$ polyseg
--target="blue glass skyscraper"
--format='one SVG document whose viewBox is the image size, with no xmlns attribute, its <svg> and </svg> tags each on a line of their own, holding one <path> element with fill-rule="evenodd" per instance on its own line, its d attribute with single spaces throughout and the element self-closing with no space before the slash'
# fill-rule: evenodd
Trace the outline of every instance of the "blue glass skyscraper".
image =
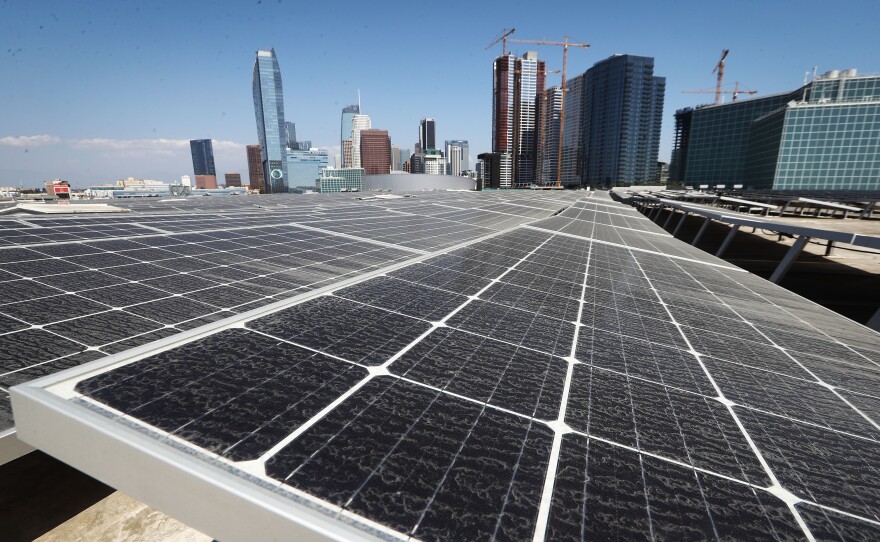
<svg viewBox="0 0 880 542">
<path fill-rule="evenodd" d="M 359 104 L 345 106 L 342 110 L 340 140 L 340 153 L 342 157 L 342 167 L 352 167 L 352 136 L 353 120 L 355 116 L 360 114 L 360 108 Z"/>
<path fill-rule="evenodd" d="M 583 181 L 593 186 L 608 187 L 656 182 L 657 163 L 665 88 L 665 78 L 654 75 L 654 58 L 631 55 L 614 55 L 597 63 L 586 72 L 582 110 Z"/>
<path fill-rule="evenodd" d="M 216 175 L 212 143 L 212 139 L 205 139 L 201 140 L 191 140 L 190 143 L 194 171 L 194 175 Z"/>
<path fill-rule="evenodd" d="M 253 91 L 256 121 L 261 153 L 266 193 L 283 193 L 288 191 L 288 181 L 286 155 L 286 145 L 287 133 L 285 124 L 282 85 L 280 70 L 274 49 L 267 51 L 261 50 L 257 52 L 253 77 Z"/>
<path fill-rule="evenodd" d="M 351 137 L 352 121 L 354 115 L 360 114 L 360 106 L 356 104 L 354 105 L 349 105 L 344 107 L 342 111 L 341 124 L 341 141 Z"/>
</svg>

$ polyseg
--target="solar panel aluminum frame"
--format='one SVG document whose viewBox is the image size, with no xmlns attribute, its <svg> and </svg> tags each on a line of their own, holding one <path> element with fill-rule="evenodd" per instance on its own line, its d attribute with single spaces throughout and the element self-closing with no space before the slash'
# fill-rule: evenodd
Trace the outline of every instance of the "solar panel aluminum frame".
<svg viewBox="0 0 880 542">
<path fill-rule="evenodd" d="M 24 446 L 37 448 L 103 482 L 199 530 L 224 541 L 279 540 L 377 540 L 366 534 L 372 529 L 387 535 L 387 528 L 368 524 L 364 518 L 332 510 L 321 500 L 300 492 L 278 489 L 248 473 L 198 452 L 194 446 L 184 444 L 176 448 L 150 435 L 145 426 L 135 422 L 128 426 L 106 415 L 121 414 L 104 405 L 99 407 L 70 401 L 76 383 L 86 378 L 159 353 L 226 329 L 242 327 L 244 322 L 318 297 L 324 294 L 406 266 L 428 257 L 426 255 L 218 321 L 11 388 L 10 393 L 16 420 L 17 442 Z M 361 523 L 361 528 L 352 527 L 353 522 Z"/>
<path fill-rule="evenodd" d="M 15 428 L 11 428 L 0 433 L 0 465 L 5 464 L 31 452 L 35 449 L 17 438 Z"/>
<path fill-rule="evenodd" d="M 323 507 L 320 500 L 303 495 L 298 499 L 276 493 L 273 489 L 259 486 L 243 472 L 236 474 L 231 467 L 225 470 L 181 450 L 173 448 L 136 429 L 127 427 L 85 407 L 75 407 L 54 393 L 33 385 L 21 385 L 12 394 L 13 407 L 20 421 L 19 433 L 23 439 L 56 458 L 175 518 L 200 531 L 225 541 L 278 540 L 329 541 L 345 540 L 360 541 L 377 540 L 368 530 L 356 528 L 344 519 L 345 515 Z"/>
<path fill-rule="evenodd" d="M 194 528 L 226 542 L 261 540 L 347 541 L 400 539 L 389 529 L 358 515 L 335 509 L 325 501 L 294 489 L 281 488 L 264 476 L 260 478 L 227 462 L 216 459 L 175 437 L 166 437 L 137 422 L 105 405 L 73 400 L 75 383 L 87 378 L 211 335 L 222 330 L 243 327 L 246 322 L 419 262 L 423 260 L 501 235 L 505 230 L 394 264 L 162 339 L 13 387 L 9 391 L 16 421 L 15 436 L 19 445 L 36 448 Z"/>
</svg>

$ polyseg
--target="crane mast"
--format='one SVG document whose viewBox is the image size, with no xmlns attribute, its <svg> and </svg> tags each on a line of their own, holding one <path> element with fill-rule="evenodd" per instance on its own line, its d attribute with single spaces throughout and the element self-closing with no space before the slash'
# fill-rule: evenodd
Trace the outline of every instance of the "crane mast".
<svg viewBox="0 0 880 542">
<path fill-rule="evenodd" d="M 530 40 L 510 39 L 511 42 L 559 46 L 563 47 L 563 63 L 561 79 L 561 94 L 560 117 L 559 137 L 557 163 L 557 171 L 556 186 L 561 188 L 562 151 L 563 147 L 562 142 L 564 130 L 565 114 L 566 76 L 568 47 L 574 47 L 587 48 L 591 46 L 586 43 L 575 43 L 569 42 L 568 36 L 564 36 L 564 41 L 560 42 L 537 40 Z"/>
<path fill-rule="evenodd" d="M 506 45 L 508 36 L 514 33 L 516 29 L 514 28 L 507 30 L 506 28 L 502 30 L 501 35 L 484 48 L 488 50 L 500 41 L 502 42 L 502 56 L 506 56 L 507 52 Z"/>
<path fill-rule="evenodd" d="M 715 94 L 715 104 L 717 105 L 721 102 L 722 86 L 725 64 L 725 59 L 729 53 L 729 49 L 724 49 L 720 59 L 711 73 L 714 74 L 717 72 L 717 80 Z"/>
</svg>

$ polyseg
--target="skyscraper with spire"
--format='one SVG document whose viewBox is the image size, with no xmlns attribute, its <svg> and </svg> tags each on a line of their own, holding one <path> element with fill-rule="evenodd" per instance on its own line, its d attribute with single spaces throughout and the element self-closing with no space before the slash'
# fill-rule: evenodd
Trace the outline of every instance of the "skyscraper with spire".
<svg viewBox="0 0 880 542">
<path fill-rule="evenodd" d="M 343 162 L 341 167 L 351 167 L 351 141 L 352 121 L 354 116 L 360 114 L 360 103 L 346 106 L 342 109 L 340 139 L 340 150 Z"/>
<path fill-rule="evenodd" d="M 264 174 L 264 188 L 266 193 L 283 193 L 288 191 L 286 152 L 287 133 L 284 115 L 283 95 L 280 68 L 273 48 L 269 51 L 261 50 L 257 52 L 253 73 L 253 92 L 257 129 L 261 150 L 262 166 Z"/>
</svg>

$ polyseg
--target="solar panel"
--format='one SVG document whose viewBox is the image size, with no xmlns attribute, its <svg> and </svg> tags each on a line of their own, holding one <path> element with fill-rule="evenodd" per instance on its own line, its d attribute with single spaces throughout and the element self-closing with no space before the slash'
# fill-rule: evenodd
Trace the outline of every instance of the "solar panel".
<svg viewBox="0 0 880 542">
<path fill-rule="evenodd" d="M 880 342 L 876 333 L 709 255 L 688 248 L 611 198 L 571 192 L 445 195 L 381 204 L 398 215 L 412 205 L 418 216 L 397 223 L 374 211 L 362 219 L 332 218 L 334 205 L 349 215 L 351 209 L 328 197 L 310 236 L 283 242 L 302 227 L 257 226 L 268 245 L 242 243 L 254 251 L 280 244 L 291 250 L 277 259 L 260 253 L 222 269 L 257 261 L 280 266 L 279 271 L 242 279 L 207 266 L 201 280 L 247 291 L 267 278 L 294 287 L 260 303 L 224 306 L 225 295 L 173 297 L 163 305 L 140 286 L 156 277 L 93 289 L 125 287 L 125 294 L 85 300 L 133 304 L 64 321 L 125 315 L 152 323 L 182 320 L 202 324 L 186 331 L 177 324 L 141 331 L 155 341 L 13 389 L 17 423 L 25 440 L 223 541 L 308 536 L 327 539 L 704 539 L 875 538 L 880 531 L 878 434 Z M 393 251 L 384 261 L 325 278 L 317 267 L 301 279 L 320 278 L 310 284 L 287 283 L 290 265 L 321 266 L 335 260 L 302 256 L 311 252 L 347 261 L 369 247 Z M 516 226 L 451 228 L 424 207 L 444 205 L 522 215 Z M 64 335 L 56 323 L 12 333 L 43 333 L 105 350 L 106 330 Z M 160 267 L 169 281 L 177 274 L 158 259 L 136 265 Z M 218 320 L 204 322 L 199 305 L 211 305 Z M 198 237 L 181 246 L 203 246 L 212 242 Z M 226 244 L 211 253 L 236 252 Z"/>
<path fill-rule="evenodd" d="M 168 336 L 356 276 L 364 272 L 427 254 L 419 246 L 435 247 L 450 246 L 532 220 L 529 216 L 504 216 L 504 227 L 491 222 L 489 229 L 479 226 L 485 213 L 472 210 L 522 199 L 515 208 L 546 216 L 575 199 L 571 196 L 548 198 L 540 203 L 551 210 L 534 207 L 522 196 L 497 195 L 481 198 L 425 194 L 419 197 L 366 203 L 346 198 L 322 197 L 323 209 L 302 198 L 283 196 L 271 198 L 272 210 L 255 209 L 251 199 L 214 201 L 193 198 L 173 205 L 124 200 L 118 205 L 131 208 L 135 214 L 60 217 L 7 220 L 0 232 L 0 346 L 0 401 L 8 411 L 7 387 L 50 373 L 49 367 L 66 368 Z M 449 205 L 467 214 L 427 221 L 422 213 L 427 206 L 441 213 L 450 211 Z M 0 433 L 13 427 L 9 417 L 0 419 Z"/>
</svg>

